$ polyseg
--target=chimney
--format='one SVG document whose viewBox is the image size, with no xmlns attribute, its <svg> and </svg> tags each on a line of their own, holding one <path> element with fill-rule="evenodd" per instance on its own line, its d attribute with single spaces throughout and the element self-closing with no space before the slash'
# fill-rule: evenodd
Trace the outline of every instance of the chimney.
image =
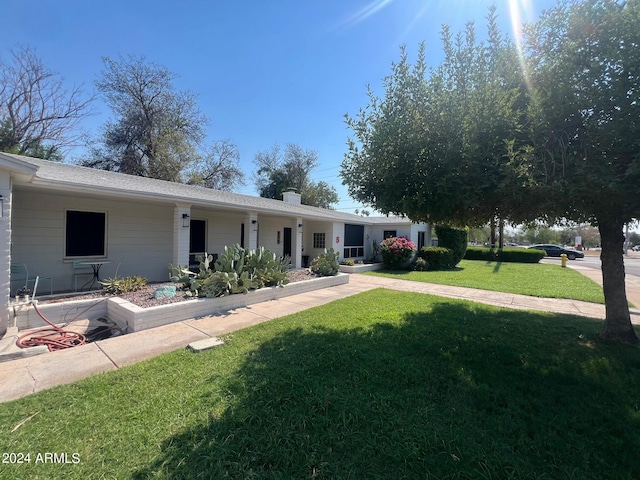
<svg viewBox="0 0 640 480">
<path fill-rule="evenodd" d="M 283 192 L 283 202 L 291 204 L 301 205 L 301 195 L 297 193 L 296 192 L 294 188 L 289 188 L 287 191 Z"/>
</svg>

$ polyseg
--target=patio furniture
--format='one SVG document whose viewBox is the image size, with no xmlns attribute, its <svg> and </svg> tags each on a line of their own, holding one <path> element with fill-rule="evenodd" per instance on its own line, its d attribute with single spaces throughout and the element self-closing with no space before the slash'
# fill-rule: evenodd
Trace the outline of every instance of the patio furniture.
<svg viewBox="0 0 640 480">
<path fill-rule="evenodd" d="M 92 278 L 80 287 L 81 292 L 88 284 L 91 289 L 97 281 L 99 283 L 101 280 L 99 276 L 100 268 L 105 264 L 111 263 L 111 261 L 105 260 L 87 260 L 85 261 L 77 261 L 77 268 L 85 267 L 89 267 L 93 270 L 90 272 L 84 272 L 84 275 L 91 274 Z M 74 275 L 74 284 L 77 290 L 77 275 L 82 275 L 79 273 Z M 76 263 L 74 260 L 74 268 L 76 267 Z"/>
<path fill-rule="evenodd" d="M 73 290 L 78 292 L 78 285 L 77 285 L 79 277 L 85 277 L 89 276 L 93 277 L 94 273 L 90 265 L 83 264 L 81 260 L 75 260 L 72 262 L 73 276 Z"/>
<path fill-rule="evenodd" d="M 31 278 L 29 276 L 29 272 L 26 264 L 11 264 L 10 268 L 11 280 L 19 279 L 21 284 L 24 277 L 24 285 L 20 287 L 20 290 L 24 289 L 29 290 L 29 283 L 35 284 L 36 277 L 39 277 L 39 284 L 44 280 L 48 280 L 50 288 L 50 294 L 52 294 L 52 277 L 44 277 L 38 276 Z"/>
</svg>

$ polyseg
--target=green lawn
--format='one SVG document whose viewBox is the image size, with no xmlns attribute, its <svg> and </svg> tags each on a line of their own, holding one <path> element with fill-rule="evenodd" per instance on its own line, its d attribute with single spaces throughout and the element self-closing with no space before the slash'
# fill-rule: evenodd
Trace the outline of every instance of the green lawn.
<svg viewBox="0 0 640 480">
<path fill-rule="evenodd" d="M 601 344 L 595 339 L 602 322 L 578 317 L 506 310 L 463 301 L 379 289 L 233 333 L 222 347 L 198 354 L 183 350 L 0 406 L 0 452 L 31 452 L 31 464 L 0 464 L 0 478 L 139 478 L 256 478 L 279 479 L 325 478 L 382 479 L 635 479 L 640 478 L 640 400 L 640 348 Z M 79 464 L 35 464 L 37 453 L 78 453 Z"/>
<path fill-rule="evenodd" d="M 602 287 L 578 272 L 569 268 L 563 268 L 558 265 L 546 264 L 527 264 L 462 260 L 455 270 L 426 272 L 389 270 L 368 272 L 364 274 L 423 282 L 465 287 L 550 298 L 563 298 L 587 301 L 597 303 L 604 303 L 604 297 Z"/>
</svg>

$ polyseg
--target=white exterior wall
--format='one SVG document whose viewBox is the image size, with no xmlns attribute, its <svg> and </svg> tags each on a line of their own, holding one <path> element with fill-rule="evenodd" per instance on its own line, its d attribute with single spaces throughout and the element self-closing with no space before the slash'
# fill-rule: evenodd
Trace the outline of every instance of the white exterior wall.
<svg viewBox="0 0 640 480">
<path fill-rule="evenodd" d="M 259 226 L 258 245 L 273 252 L 279 256 L 282 256 L 284 251 L 284 228 L 292 228 L 292 257 L 294 254 L 294 247 L 296 231 L 293 227 L 293 220 L 289 217 L 276 217 L 262 215 L 258 216 Z M 279 232 L 280 241 L 278 244 L 278 233 Z"/>
<path fill-rule="evenodd" d="M 9 312 L 10 282 L 11 248 L 11 203 L 12 199 L 11 190 L 11 178 L 8 172 L 0 170 L 0 193 L 2 200 L 2 206 L 0 222 L 0 323 L 0 338 L 5 333 L 9 324 Z"/>
<path fill-rule="evenodd" d="M 241 243 L 241 225 L 245 222 L 245 230 L 247 226 L 245 220 L 244 214 L 240 213 L 232 213 L 220 211 L 208 211 L 198 208 L 193 208 L 191 216 L 192 220 L 202 220 L 206 221 L 207 235 L 206 241 L 207 253 L 221 255 L 225 252 L 223 247 Z M 248 247 L 248 236 L 245 234 L 245 246 Z"/>
<path fill-rule="evenodd" d="M 332 241 L 333 229 L 333 224 L 328 222 L 308 221 L 303 224 L 303 255 L 308 255 L 310 262 L 316 257 L 324 252 L 325 248 L 313 248 L 313 241 L 314 233 L 325 233 L 325 238 L 326 248 L 332 247 L 332 243 L 335 239 L 334 237 Z"/>
<path fill-rule="evenodd" d="M 168 277 L 167 265 L 173 261 L 174 209 L 170 206 L 161 206 L 55 194 L 17 191 L 13 195 L 14 203 L 13 208 L 11 262 L 27 264 L 30 276 L 52 277 L 54 290 L 68 290 L 72 288 L 72 258 L 65 258 L 65 210 L 105 212 L 107 220 L 106 235 L 106 246 L 107 258 L 111 263 L 104 265 L 100 272 L 102 278 L 114 277 L 118 268 L 118 276 L 139 275 L 150 281 L 165 281 Z M 49 283 L 44 283 L 41 288 L 47 288 Z"/>
<path fill-rule="evenodd" d="M 172 265 L 177 266 L 187 265 L 189 262 L 189 245 L 190 241 L 189 228 L 184 227 L 184 215 L 190 216 L 190 205 L 179 204 L 174 207 L 173 224 L 173 252 Z"/>
</svg>

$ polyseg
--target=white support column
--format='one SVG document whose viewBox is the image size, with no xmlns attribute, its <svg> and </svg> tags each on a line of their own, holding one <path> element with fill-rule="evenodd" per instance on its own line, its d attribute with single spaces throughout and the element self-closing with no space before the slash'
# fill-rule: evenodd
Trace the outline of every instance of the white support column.
<svg viewBox="0 0 640 480">
<path fill-rule="evenodd" d="M 5 333 L 9 325 L 10 313 L 9 307 L 11 290 L 10 277 L 11 253 L 11 214 L 12 210 L 11 206 L 12 198 L 11 179 L 9 173 L 5 171 L 0 173 L 0 203 L 1 207 L 0 226 L 0 337 Z"/>
<path fill-rule="evenodd" d="M 292 227 L 292 256 L 291 260 L 293 265 L 296 269 L 302 268 L 302 241 L 303 231 L 304 225 L 301 217 L 299 217 L 294 220 Z"/>
<path fill-rule="evenodd" d="M 344 223 L 337 222 L 333 222 L 332 227 L 332 237 L 330 242 L 326 242 L 328 247 L 332 247 L 339 255 L 339 259 L 343 258 L 344 238 Z"/>
<path fill-rule="evenodd" d="M 254 250 L 258 248 L 258 228 L 259 230 L 258 216 L 256 212 L 249 212 L 245 219 L 245 248 L 250 250 Z"/>
<path fill-rule="evenodd" d="M 172 262 L 174 266 L 184 266 L 189 264 L 190 229 L 191 207 L 190 205 L 178 204 L 174 207 L 173 246 L 173 258 Z"/>
</svg>

